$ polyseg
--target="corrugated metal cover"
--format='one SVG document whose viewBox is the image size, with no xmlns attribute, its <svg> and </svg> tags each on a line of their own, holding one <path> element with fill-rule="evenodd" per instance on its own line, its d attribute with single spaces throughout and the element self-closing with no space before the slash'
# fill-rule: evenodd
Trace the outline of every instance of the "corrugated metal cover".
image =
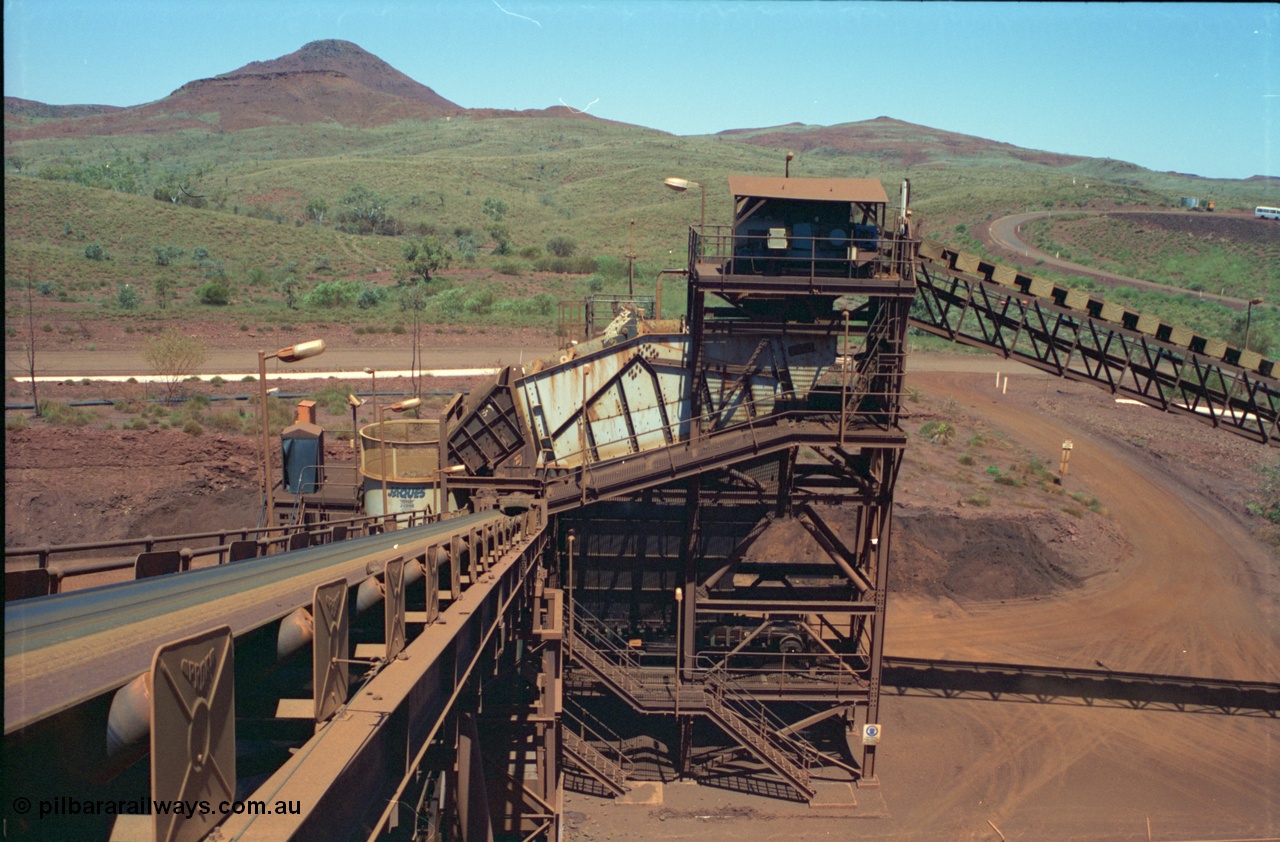
<svg viewBox="0 0 1280 842">
<path fill-rule="evenodd" d="M 804 200 L 877 203 L 887 203 L 887 196 L 880 181 L 876 179 L 825 179 L 752 176 L 735 175 L 729 177 L 729 186 L 731 194 L 736 197 L 780 198 Z"/>
</svg>

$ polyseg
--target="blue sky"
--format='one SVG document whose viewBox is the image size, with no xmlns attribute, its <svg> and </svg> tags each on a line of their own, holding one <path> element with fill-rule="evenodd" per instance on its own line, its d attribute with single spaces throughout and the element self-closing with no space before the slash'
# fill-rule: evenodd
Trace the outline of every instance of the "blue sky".
<svg viewBox="0 0 1280 842">
<path fill-rule="evenodd" d="M 290 53 L 312 39 L 349 39 L 462 107 L 540 108 L 563 103 L 600 116 L 686 135 L 797 122 L 828 125 L 885 116 L 1047 151 L 1127 160 L 1149 168 L 1231 178 L 1280 173 L 1280 4 L 721 2 L 717 0 L 603 0 L 596 2 L 496 0 L 266 0 L 210 2 L 206 0 L 4 0 L 4 93 L 49 103 L 135 105 L 161 98 L 188 81 Z"/>
</svg>

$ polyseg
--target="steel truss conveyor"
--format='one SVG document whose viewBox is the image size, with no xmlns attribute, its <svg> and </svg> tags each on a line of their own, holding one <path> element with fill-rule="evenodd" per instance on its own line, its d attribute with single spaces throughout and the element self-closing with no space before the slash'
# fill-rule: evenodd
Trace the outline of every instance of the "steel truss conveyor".
<svg viewBox="0 0 1280 842">
<path fill-rule="evenodd" d="M 912 326 L 956 342 L 988 350 L 1060 377 L 1091 383 L 1164 411 L 1192 416 L 1206 423 L 1273 446 L 1280 446 L 1280 369 L 1273 360 L 1087 294 L 927 240 L 919 248 L 918 294 L 909 318 Z"/>
</svg>

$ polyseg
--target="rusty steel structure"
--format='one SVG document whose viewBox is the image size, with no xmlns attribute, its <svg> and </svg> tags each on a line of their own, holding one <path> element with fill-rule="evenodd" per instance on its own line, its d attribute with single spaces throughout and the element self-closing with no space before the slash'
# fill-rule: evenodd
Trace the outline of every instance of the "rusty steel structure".
<svg viewBox="0 0 1280 842">
<path fill-rule="evenodd" d="M 913 235 L 908 182 L 892 202 L 878 180 L 733 176 L 733 219 L 689 230 L 685 318 L 659 319 L 651 301 L 596 302 L 581 315 L 582 339 L 553 358 L 510 369 L 446 406 L 429 462 L 431 504 L 409 512 L 331 522 L 300 493 L 293 518 L 203 549 L 159 550 L 160 539 L 143 542 L 132 583 L 58 595 L 60 577 L 84 571 L 48 561 L 67 548 L 29 548 L 37 566 L 11 579 L 26 597 L 6 605 L 5 774 L 30 774 L 53 794 L 106 786 L 109 793 L 259 805 L 236 814 L 67 819 L 54 830 L 68 837 L 241 838 L 561 839 L 565 787 L 626 800 L 642 784 L 635 726 L 640 721 L 674 776 L 825 805 L 858 787 L 875 786 L 880 700 L 885 691 L 1052 702 L 1102 699 L 1135 707 L 1275 717 L 1280 686 L 1017 665 L 887 659 L 883 651 L 894 488 L 907 438 L 901 426 L 907 331 L 912 326 L 1276 445 L 1280 392 L 1272 361 Z M 176 574 L 200 554 L 218 555 L 218 566 Z M 215 535 L 175 536 L 165 547 Z"/>
</svg>

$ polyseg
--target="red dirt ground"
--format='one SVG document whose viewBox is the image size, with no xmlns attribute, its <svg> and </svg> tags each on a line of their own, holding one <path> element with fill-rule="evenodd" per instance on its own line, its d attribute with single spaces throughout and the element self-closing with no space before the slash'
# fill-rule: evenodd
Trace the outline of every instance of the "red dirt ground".
<svg viewBox="0 0 1280 842">
<path fill-rule="evenodd" d="M 1243 507 L 1256 488 L 1255 466 L 1275 456 L 1264 448 L 1198 423 L 1115 402 L 1093 387 L 1014 373 L 1007 395 L 997 395 L 982 360 L 973 361 L 982 373 L 915 370 L 907 382 L 922 393 L 904 427 L 913 435 L 898 485 L 887 655 L 1087 667 L 1245 680 L 1274 680 L 1280 659 L 1280 539 Z M 661 804 L 627 807 L 576 793 L 566 796 L 570 838 L 588 840 L 750 838 L 987 839 L 1017 839 L 1142 840 L 1171 840 L 1273 837 L 1280 833 L 1280 729 L 1273 718 L 885 694 L 878 789 L 859 788 L 857 808 L 822 810 L 695 785 L 668 784 Z M 255 442 L 244 436 L 32 427 L 6 435 L 6 546 L 195 528 L 235 527 L 254 521 Z M 1028 468 L 1035 461 L 1053 468 L 1065 438 L 1075 440 L 1070 474 L 1061 489 Z M 950 444 L 936 446 L 915 433 L 931 419 L 949 419 L 958 432 Z M 1021 485 L 995 484 L 989 464 Z M 329 459 L 343 458 L 347 444 L 333 443 Z"/>
</svg>

